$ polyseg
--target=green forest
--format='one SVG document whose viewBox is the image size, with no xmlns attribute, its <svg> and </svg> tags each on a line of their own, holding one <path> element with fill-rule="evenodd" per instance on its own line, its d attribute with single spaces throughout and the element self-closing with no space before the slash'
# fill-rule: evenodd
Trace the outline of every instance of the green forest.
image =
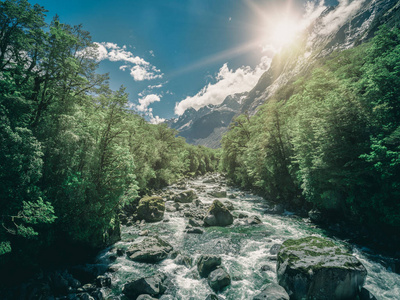
<svg viewBox="0 0 400 300">
<path fill-rule="evenodd" d="M 187 176 L 193 176 L 216 170 L 218 160 L 215 151 L 201 146 L 189 145 L 165 124 L 151 125 L 129 107 L 128 97 L 123 86 L 114 92 L 108 85 L 108 75 L 95 73 L 99 63 L 87 53 L 95 48 L 90 36 L 82 27 L 63 24 L 57 15 L 49 25 L 45 21 L 45 9 L 38 5 L 30 5 L 27 0 L 15 1 L 0 1 L 0 209 L 1 215 L 0 238 L 0 266 L 9 263 L 14 267 L 31 265 L 40 262 L 39 252 L 43 257 L 43 249 L 54 247 L 59 250 L 72 245 L 97 250 L 116 241 L 114 232 L 119 232 L 118 212 L 120 208 L 141 197 Z"/>
<path fill-rule="evenodd" d="M 400 119 L 400 31 L 383 26 L 371 41 L 345 51 L 332 53 L 329 57 L 318 61 L 293 82 L 283 87 L 266 103 L 262 105 L 255 116 L 240 115 L 231 125 L 229 132 L 223 137 L 221 163 L 222 169 L 232 181 L 243 188 L 252 189 L 265 197 L 295 208 L 303 207 L 316 208 L 330 215 L 359 224 L 394 230 L 400 229 Z M 285 61 L 284 53 L 273 59 Z"/>
</svg>

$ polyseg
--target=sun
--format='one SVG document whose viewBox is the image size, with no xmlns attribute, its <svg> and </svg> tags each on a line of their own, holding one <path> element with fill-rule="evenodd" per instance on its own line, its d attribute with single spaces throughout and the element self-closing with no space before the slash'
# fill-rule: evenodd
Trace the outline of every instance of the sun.
<svg viewBox="0 0 400 300">
<path fill-rule="evenodd" d="M 298 34 L 299 29 L 298 25 L 295 21 L 290 19 L 289 17 L 286 17 L 282 19 L 269 24 L 267 32 L 265 38 L 265 42 L 270 43 L 276 48 L 280 48 L 294 42 Z"/>
<path fill-rule="evenodd" d="M 279 51 L 286 46 L 295 42 L 300 33 L 305 28 L 302 19 L 302 12 L 301 8 L 295 5 L 292 0 L 273 1 L 264 6 L 256 3 L 250 0 L 245 1 L 255 14 L 255 18 L 258 25 L 253 27 L 260 43 L 264 49 L 273 49 Z"/>
</svg>

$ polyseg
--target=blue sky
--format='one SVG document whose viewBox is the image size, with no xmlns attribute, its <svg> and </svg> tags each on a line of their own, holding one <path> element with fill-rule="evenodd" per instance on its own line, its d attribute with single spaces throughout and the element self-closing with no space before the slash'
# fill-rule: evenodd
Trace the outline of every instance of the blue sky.
<svg viewBox="0 0 400 300">
<path fill-rule="evenodd" d="M 251 0 L 123 0 L 108 1 L 104 0 L 73 0 L 65 1 L 43 0 L 31 0 L 31 3 L 38 3 L 48 10 L 48 22 L 57 13 L 61 21 L 72 25 L 83 24 L 85 30 L 90 31 L 93 41 L 97 43 L 101 61 L 99 73 L 109 72 L 111 87 L 116 89 L 123 85 L 127 88 L 132 106 L 154 123 L 164 118 L 175 117 L 189 107 L 198 108 L 207 104 L 219 104 L 227 94 L 251 89 L 263 72 L 267 69 L 273 53 L 267 45 L 278 47 L 280 41 L 272 39 L 274 26 L 283 19 L 288 18 L 292 25 L 299 21 L 304 11 L 305 0 L 267 0 L 263 1 Z M 282 34 L 278 31 L 277 37 L 290 34 Z"/>
</svg>

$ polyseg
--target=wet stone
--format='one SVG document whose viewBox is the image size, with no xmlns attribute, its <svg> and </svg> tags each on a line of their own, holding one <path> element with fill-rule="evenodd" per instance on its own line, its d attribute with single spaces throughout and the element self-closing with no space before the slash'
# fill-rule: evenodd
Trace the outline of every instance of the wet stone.
<svg viewBox="0 0 400 300">
<path fill-rule="evenodd" d="M 194 227 L 201 227 L 205 224 L 201 221 L 199 221 L 192 218 L 190 218 L 188 222 L 189 224 L 190 225 Z"/>
<path fill-rule="evenodd" d="M 160 273 L 153 276 L 139 278 L 139 279 L 131 281 L 125 284 L 123 288 L 123 293 L 130 299 L 137 299 L 137 297 L 143 294 L 154 296 L 160 296 L 165 292 L 166 288 L 164 283 L 166 276 Z"/>
<path fill-rule="evenodd" d="M 270 249 L 269 251 L 271 255 L 276 255 L 279 251 L 281 247 L 281 244 L 274 244 Z"/>
<path fill-rule="evenodd" d="M 192 265 L 193 260 L 192 259 L 190 256 L 180 254 L 174 259 L 175 263 L 179 265 L 183 265 L 187 267 L 188 268 L 190 268 Z"/>
<path fill-rule="evenodd" d="M 262 292 L 254 297 L 253 300 L 267 300 L 265 299 L 272 300 L 289 300 L 289 296 L 283 287 L 279 286 L 279 285 L 274 283 L 270 283 L 265 287 L 264 288 Z"/>
<path fill-rule="evenodd" d="M 169 252 L 173 251 L 173 247 L 167 242 L 158 237 L 146 237 L 142 242 L 136 243 L 130 246 L 126 252 L 129 258 L 134 261 L 141 262 L 151 263 L 155 263 L 167 258 Z"/>
<path fill-rule="evenodd" d="M 201 277 L 205 278 L 209 275 L 211 271 L 215 270 L 218 266 L 220 266 L 222 261 L 221 257 L 220 257 L 213 255 L 202 255 L 199 259 L 197 263 L 197 268 L 199 273 Z"/>
<path fill-rule="evenodd" d="M 211 272 L 208 276 L 208 283 L 211 288 L 216 292 L 220 291 L 231 284 L 231 279 L 229 274 L 222 268 L 217 268 L 217 269 Z"/>
</svg>

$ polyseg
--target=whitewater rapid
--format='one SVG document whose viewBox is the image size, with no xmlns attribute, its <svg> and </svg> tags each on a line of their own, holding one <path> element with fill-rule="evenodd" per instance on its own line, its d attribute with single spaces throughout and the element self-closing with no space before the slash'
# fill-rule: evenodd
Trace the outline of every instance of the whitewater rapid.
<svg viewBox="0 0 400 300">
<path fill-rule="evenodd" d="M 160 299 L 204 300 L 207 296 L 213 292 L 207 283 L 207 279 L 199 278 L 195 262 L 190 268 L 176 264 L 173 259 L 166 259 L 157 264 L 140 263 L 129 260 L 125 255 L 119 256 L 115 255 L 117 249 L 125 250 L 134 242 L 139 242 L 145 238 L 138 235 L 146 229 L 150 235 L 157 235 L 171 244 L 175 250 L 192 258 L 194 263 L 201 254 L 214 254 L 222 257 L 222 265 L 230 275 L 232 279 L 232 285 L 217 295 L 224 299 L 251 299 L 261 291 L 264 285 L 270 282 L 276 282 L 276 255 L 270 254 L 270 248 L 275 244 L 280 244 L 287 239 L 315 235 L 327 237 L 322 230 L 311 223 L 308 218 L 300 218 L 289 212 L 278 215 L 265 214 L 266 201 L 260 197 L 227 186 L 223 179 L 210 183 L 204 183 L 204 177 L 186 182 L 187 188 L 195 190 L 201 202 L 210 205 L 215 198 L 207 194 L 218 187 L 227 191 L 227 198 L 219 199 L 223 201 L 230 201 L 234 207 L 232 214 L 237 217 L 239 213 L 258 216 L 264 223 L 257 225 L 240 225 L 237 218 L 232 226 L 224 227 L 212 227 L 204 228 L 204 234 L 185 234 L 185 228 L 188 223 L 188 219 L 184 217 L 180 211 L 165 213 L 163 222 L 149 223 L 142 225 L 122 226 L 122 237 L 121 241 L 103 251 L 97 258 L 97 263 L 107 266 L 110 271 L 106 275 L 112 278 L 112 290 L 104 290 L 105 296 L 123 299 L 122 288 L 126 282 L 146 276 L 150 276 L 158 271 L 166 274 L 170 282 L 167 292 Z M 346 247 L 352 250 L 354 255 L 362 262 L 368 271 L 368 275 L 364 286 L 379 299 L 400 299 L 400 276 L 378 262 L 379 255 L 372 256 L 363 249 L 339 240 Z M 175 186 L 166 188 L 174 192 L 182 192 Z"/>
</svg>

